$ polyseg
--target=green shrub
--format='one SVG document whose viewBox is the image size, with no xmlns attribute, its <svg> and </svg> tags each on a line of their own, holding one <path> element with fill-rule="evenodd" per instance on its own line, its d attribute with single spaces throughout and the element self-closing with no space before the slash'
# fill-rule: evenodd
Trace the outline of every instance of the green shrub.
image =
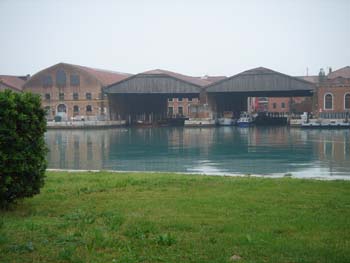
<svg viewBox="0 0 350 263">
<path fill-rule="evenodd" d="M 19 199 L 26 197 L 31 197 L 40 192 L 40 188 L 43 186 L 46 166 L 46 154 L 47 150 L 45 145 L 44 136 L 46 129 L 45 111 L 41 107 L 40 97 L 29 93 L 15 93 L 7 90 L 4 92 L 0 92 L 0 208 L 5 208 Z"/>
</svg>

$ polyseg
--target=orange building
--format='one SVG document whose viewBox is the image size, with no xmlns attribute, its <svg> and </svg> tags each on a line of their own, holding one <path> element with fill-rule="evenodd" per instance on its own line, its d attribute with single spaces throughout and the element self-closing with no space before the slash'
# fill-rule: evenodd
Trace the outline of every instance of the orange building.
<svg viewBox="0 0 350 263">
<path fill-rule="evenodd" d="M 345 118 L 349 116 L 350 110 L 350 67 L 348 66 L 332 72 L 325 76 L 321 79 L 318 86 L 317 97 L 317 101 L 316 108 L 321 118 L 333 118 L 331 119 Z"/>
<path fill-rule="evenodd" d="M 42 106 L 46 109 L 48 120 L 53 120 L 55 116 L 59 116 L 64 120 L 80 119 L 89 120 L 104 120 L 108 119 L 109 113 L 107 99 L 102 90 L 103 87 L 127 78 L 131 74 L 109 71 L 64 63 L 60 63 L 43 70 L 33 75 L 24 85 L 23 90 L 32 92 L 38 94 L 42 97 Z"/>
</svg>

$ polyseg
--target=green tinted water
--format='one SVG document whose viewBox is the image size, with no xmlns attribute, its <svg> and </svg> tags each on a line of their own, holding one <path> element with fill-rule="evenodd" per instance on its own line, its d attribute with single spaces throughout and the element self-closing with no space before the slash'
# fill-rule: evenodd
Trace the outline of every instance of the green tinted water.
<svg viewBox="0 0 350 263">
<path fill-rule="evenodd" d="M 289 173 L 297 177 L 310 177 L 339 178 L 350 179 L 350 130 L 306 130 L 286 127 L 252 128 L 221 127 L 219 128 L 159 128 L 139 129 L 135 128 L 125 129 L 81 130 L 51 130 L 46 133 L 46 140 L 50 151 L 48 155 L 48 168 L 69 169 L 76 169 L 136 171 L 160 171 L 217 174 L 240 174 L 283 175 Z"/>
</svg>

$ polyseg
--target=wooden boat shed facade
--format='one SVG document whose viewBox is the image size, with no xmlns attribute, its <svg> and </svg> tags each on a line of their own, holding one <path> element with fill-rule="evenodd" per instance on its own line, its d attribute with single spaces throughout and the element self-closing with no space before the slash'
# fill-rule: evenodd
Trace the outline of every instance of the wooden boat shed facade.
<svg viewBox="0 0 350 263">
<path fill-rule="evenodd" d="M 206 85 L 210 84 L 210 82 L 194 77 L 187 76 L 168 71 L 157 69 L 138 74 L 130 77 L 124 80 L 111 85 L 105 88 L 104 92 L 108 95 L 111 118 L 113 120 L 126 120 L 130 123 L 140 120 L 148 122 L 157 121 L 167 117 L 167 106 L 168 98 L 180 97 L 193 98 L 198 98 Z"/>
<path fill-rule="evenodd" d="M 212 83 L 204 79 L 182 75 L 177 73 L 161 70 L 154 70 L 134 75 L 119 82 L 110 85 L 103 90 L 109 97 L 110 118 L 113 120 L 123 119 L 132 122 L 136 120 L 142 120 L 150 122 L 160 120 L 166 117 L 167 113 L 167 99 L 175 97 L 187 97 L 191 98 L 195 97 L 200 98 L 200 104 L 208 104 L 212 111 L 217 114 L 227 111 L 239 112 L 247 110 L 247 98 L 263 96 L 268 97 L 283 97 L 306 96 L 312 96 L 315 84 L 293 77 L 265 68 L 260 67 L 240 73 L 231 77 Z"/>
<path fill-rule="evenodd" d="M 247 105 L 248 97 L 308 97 L 312 96 L 315 90 L 315 85 L 310 82 L 265 68 L 260 67 L 254 69 L 248 70 L 228 78 L 209 85 L 205 89 L 208 103 L 213 111 L 217 113 L 228 111 L 238 112 L 247 110 Z"/>
</svg>

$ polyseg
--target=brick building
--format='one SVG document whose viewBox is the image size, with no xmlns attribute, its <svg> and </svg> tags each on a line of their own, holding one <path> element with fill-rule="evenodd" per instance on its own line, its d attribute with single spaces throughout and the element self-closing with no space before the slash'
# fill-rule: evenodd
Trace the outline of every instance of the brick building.
<svg viewBox="0 0 350 263">
<path fill-rule="evenodd" d="M 4 75 L 0 75 L 0 91 L 2 91 L 8 89 L 9 89 L 16 92 L 22 92 L 22 89 L 25 82 L 29 77 L 29 75 L 25 76 L 16 76 Z"/>
<path fill-rule="evenodd" d="M 89 120 L 103 120 L 108 119 L 108 102 L 102 91 L 103 87 L 127 78 L 130 74 L 91 68 L 83 66 L 75 65 L 64 63 L 60 63 L 43 70 L 33 75 L 24 85 L 23 90 L 32 92 L 41 95 L 43 107 L 47 110 L 47 116 L 48 120 L 52 120 L 56 115 L 60 116 L 64 120 L 80 119 Z"/>
<path fill-rule="evenodd" d="M 317 102 L 315 107 L 320 117 L 325 118 L 329 118 L 333 119 L 344 118 L 350 113 L 350 67 L 348 66 L 329 73 L 328 75 L 321 78 L 317 88 Z"/>
<path fill-rule="evenodd" d="M 305 112 L 311 112 L 313 109 L 313 98 L 309 97 L 258 97 L 253 99 L 253 103 L 254 105 L 252 109 L 253 111 L 262 112 L 285 113 L 297 113 L 299 114 Z M 298 76 L 297 78 L 313 83 L 317 85 L 319 80 L 319 76 Z"/>
</svg>

